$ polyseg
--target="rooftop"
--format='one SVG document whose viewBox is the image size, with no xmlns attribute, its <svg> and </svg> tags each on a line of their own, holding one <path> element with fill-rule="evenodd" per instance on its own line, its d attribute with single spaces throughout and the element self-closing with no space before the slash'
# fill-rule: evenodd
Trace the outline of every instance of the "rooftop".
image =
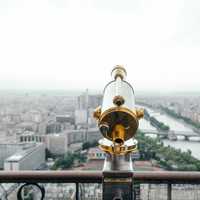
<svg viewBox="0 0 200 200">
<path fill-rule="evenodd" d="M 25 157 L 29 155 L 38 148 L 38 147 L 43 145 L 44 144 L 37 143 L 33 143 L 33 145 L 28 148 L 29 149 L 23 150 L 18 152 L 13 155 L 12 155 L 5 160 L 5 162 L 17 162 L 24 158 Z"/>
</svg>

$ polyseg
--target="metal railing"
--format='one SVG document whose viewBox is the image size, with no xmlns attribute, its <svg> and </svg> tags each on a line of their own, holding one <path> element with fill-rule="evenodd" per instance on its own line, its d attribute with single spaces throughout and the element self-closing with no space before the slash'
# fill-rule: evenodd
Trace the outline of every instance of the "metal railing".
<svg viewBox="0 0 200 200">
<path fill-rule="evenodd" d="M 16 192 L 18 199 L 23 199 L 21 192 L 23 187 L 31 185 L 38 187 L 42 194 L 41 196 L 45 194 L 45 189 L 41 184 L 48 183 L 74 183 L 76 186 L 75 192 L 74 199 L 78 200 L 81 199 L 80 192 L 80 184 L 95 183 L 101 184 L 103 179 L 103 171 L 10 171 L 0 171 L 0 183 L 16 183 L 20 184 Z M 184 185 L 189 185 L 187 184 L 196 185 L 200 185 L 200 172 L 180 172 L 158 171 L 142 172 L 138 171 L 133 173 L 133 181 L 134 185 L 139 186 L 142 184 L 147 184 L 158 185 L 162 184 L 166 185 L 167 190 L 166 193 L 166 200 L 172 200 L 173 198 L 172 191 L 173 185 L 179 184 Z M 120 172 L 116 172 L 117 177 L 120 177 Z"/>
</svg>

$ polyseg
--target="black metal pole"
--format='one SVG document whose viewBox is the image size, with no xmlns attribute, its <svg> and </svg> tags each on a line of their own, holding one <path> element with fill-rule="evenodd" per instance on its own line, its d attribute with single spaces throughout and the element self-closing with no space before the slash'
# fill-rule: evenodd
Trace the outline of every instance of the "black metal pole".
<svg viewBox="0 0 200 200">
<path fill-rule="evenodd" d="M 76 200 L 79 200 L 79 183 L 76 183 Z"/>
<path fill-rule="evenodd" d="M 172 186 L 173 185 L 169 184 L 167 186 L 167 200 L 172 200 Z"/>
</svg>

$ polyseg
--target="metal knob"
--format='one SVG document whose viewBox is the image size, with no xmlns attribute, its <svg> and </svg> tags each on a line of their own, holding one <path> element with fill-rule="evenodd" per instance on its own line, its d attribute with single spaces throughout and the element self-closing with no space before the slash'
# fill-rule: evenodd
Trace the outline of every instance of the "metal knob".
<svg viewBox="0 0 200 200">
<path fill-rule="evenodd" d="M 101 115 L 101 106 L 99 106 L 94 110 L 93 115 L 93 116 L 96 120 L 100 120 L 99 119 Z"/>
<path fill-rule="evenodd" d="M 120 106 L 124 104 L 125 102 L 124 98 L 121 96 L 116 96 L 113 98 L 113 102 L 116 106 Z"/>
</svg>

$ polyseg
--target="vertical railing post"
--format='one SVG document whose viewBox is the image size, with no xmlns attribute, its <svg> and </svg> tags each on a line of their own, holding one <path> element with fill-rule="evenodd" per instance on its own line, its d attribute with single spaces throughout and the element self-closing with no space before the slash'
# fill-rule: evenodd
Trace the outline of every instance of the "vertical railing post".
<svg viewBox="0 0 200 200">
<path fill-rule="evenodd" d="M 79 200 L 79 183 L 76 183 L 76 200 Z"/>
<path fill-rule="evenodd" d="M 134 197 L 133 195 L 134 199 L 135 200 L 140 200 L 140 184 L 136 182 L 134 182 L 134 188 L 133 186 L 134 190 Z"/>
<path fill-rule="evenodd" d="M 172 186 L 169 182 L 167 185 L 167 200 L 172 200 Z"/>
</svg>

